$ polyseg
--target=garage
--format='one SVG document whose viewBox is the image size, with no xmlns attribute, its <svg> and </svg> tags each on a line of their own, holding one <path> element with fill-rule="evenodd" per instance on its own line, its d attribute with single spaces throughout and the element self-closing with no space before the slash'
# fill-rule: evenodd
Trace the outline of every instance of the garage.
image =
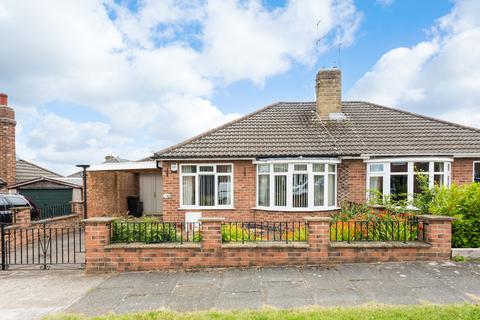
<svg viewBox="0 0 480 320">
<path fill-rule="evenodd" d="M 42 218 L 44 218 L 69 214 L 71 209 L 71 201 L 81 201 L 81 189 L 82 191 L 81 179 L 75 178 L 59 178 L 41 177 L 19 183 L 18 183 L 9 187 L 10 193 L 17 193 L 25 196 L 28 200 L 32 202 L 39 208 L 42 213 Z"/>
</svg>

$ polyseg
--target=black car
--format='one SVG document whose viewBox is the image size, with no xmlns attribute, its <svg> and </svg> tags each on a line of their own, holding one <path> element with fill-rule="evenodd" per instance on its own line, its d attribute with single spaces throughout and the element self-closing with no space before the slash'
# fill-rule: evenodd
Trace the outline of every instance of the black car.
<svg viewBox="0 0 480 320">
<path fill-rule="evenodd" d="M 13 212 L 12 209 L 18 207 L 30 207 L 31 211 L 31 218 L 34 219 L 38 215 L 38 211 L 35 206 L 30 203 L 24 196 L 20 195 L 0 194 L 0 223 L 12 223 L 12 216 Z"/>
</svg>

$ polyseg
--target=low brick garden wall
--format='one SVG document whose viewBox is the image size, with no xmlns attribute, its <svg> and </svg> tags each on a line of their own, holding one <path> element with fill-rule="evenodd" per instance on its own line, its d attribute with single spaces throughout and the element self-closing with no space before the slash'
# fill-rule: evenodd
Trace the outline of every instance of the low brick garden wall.
<svg viewBox="0 0 480 320">
<path fill-rule="evenodd" d="M 221 227 L 224 218 L 202 218 L 201 223 L 202 238 L 200 242 L 149 244 L 138 243 L 120 244 L 110 244 L 112 218 L 101 217 L 84 220 L 86 224 L 86 272 L 91 273 L 181 269 L 270 266 L 299 266 L 359 262 L 416 261 L 443 261 L 451 259 L 451 218 L 441 216 L 418 216 L 425 229 L 425 241 L 395 242 L 330 242 L 330 217 L 316 217 L 306 218 L 308 225 L 308 241 L 287 243 L 275 242 L 222 243 Z"/>
</svg>

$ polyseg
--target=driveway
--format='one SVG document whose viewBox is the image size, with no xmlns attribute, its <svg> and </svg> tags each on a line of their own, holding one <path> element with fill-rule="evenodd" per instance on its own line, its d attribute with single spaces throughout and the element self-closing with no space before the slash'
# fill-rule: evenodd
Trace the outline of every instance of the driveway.
<svg viewBox="0 0 480 320">
<path fill-rule="evenodd" d="M 62 310 L 71 313 L 83 313 L 89 315 L 97 315 L 109 312 L 120 313 L 163 308 L 178 311 L 187 311 L 213 309 L 252 309 L 265 307 L 286 308 L 317 306 L 351 306 L 369 303 L 386 304 L 449 303 L 480 302 L 480 263 L 449 263 L 431 263 L 350 264 L 333 267 L 299 268 L 270 268 L 235 270 L 236 269 L 191 272 L 145 272 L 98 276 L 85 276 L 80 273 L 61 273 L 57 271 L 38 271 L 26 273 L 5 273 L 0 279 L 0 287 L 7 283 L 10 294 L 0 304 L 2 311 L 6 308 L 9 319 L 23 319 L 22 313 L 34 315 Z"/>
</svg>

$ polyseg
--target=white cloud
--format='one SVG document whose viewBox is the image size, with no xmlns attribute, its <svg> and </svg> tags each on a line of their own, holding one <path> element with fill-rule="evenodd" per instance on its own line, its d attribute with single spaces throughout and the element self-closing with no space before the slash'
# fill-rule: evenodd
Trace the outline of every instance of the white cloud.
<svg viewBox="0 0 480 320">
<path fill-rule="evenodd" d="M 394 0 L 376 0 L 376 3 L 384 7 L 386 7 L 391 5 L 396 1 Z"/>
<path fill-rule="evenodd" d="M 449 14 L 439 19 L 429 32 L 429 39 L 409 48 L 398 48 L 385 53 L 381 59 L 357 82 L 348 94 L 349 99 L 361 99 L 391 105 L 400 106 L 413 111 L 432 115 L 448 120 L 479 127 L 478 120 L 480 116 L 480 66 L 480 46 L 480 21 L 476 16 L 480 9 L 480 1 L 457 1 Z"/>
<path fill-rule="evenodd" d="M 319 2 L 315 0 L 289 1 L 285 7 L 267 11 L 260 0 L 240 1 L 161 1 L 145 0 L 134 10 L 111 0 L 87 0 L 79 2 L 55 0 L 24 3 L 14 0 L 0 1 L 0 37 L 2 45 L 0 52 L 0 90 L 7 92 L 13 105 L 18 106 L 17 119 L 19 123 L 18 150 L 19 155 L 66 172 L 66 166 L 81 162 L 97 162 L 107 153 L 118 154 L 125 158 L 134 159 L 143 157 L 154 151 L 239 116 L 238 112 L 227 115 L 209 101 L 217 88 L 243 79 L 261 85 L 267 78 L 288 70 L 293 63 L 313 64 L 320 53 L 339 43 L 350 45 L 361 18 L 351 0 Z M 95 114 L 90 121 L 80 121 L 68 110 L 59 114 L 44 107 L 53 101 L 64 106 L 83 106 Z"/>
</svg>

